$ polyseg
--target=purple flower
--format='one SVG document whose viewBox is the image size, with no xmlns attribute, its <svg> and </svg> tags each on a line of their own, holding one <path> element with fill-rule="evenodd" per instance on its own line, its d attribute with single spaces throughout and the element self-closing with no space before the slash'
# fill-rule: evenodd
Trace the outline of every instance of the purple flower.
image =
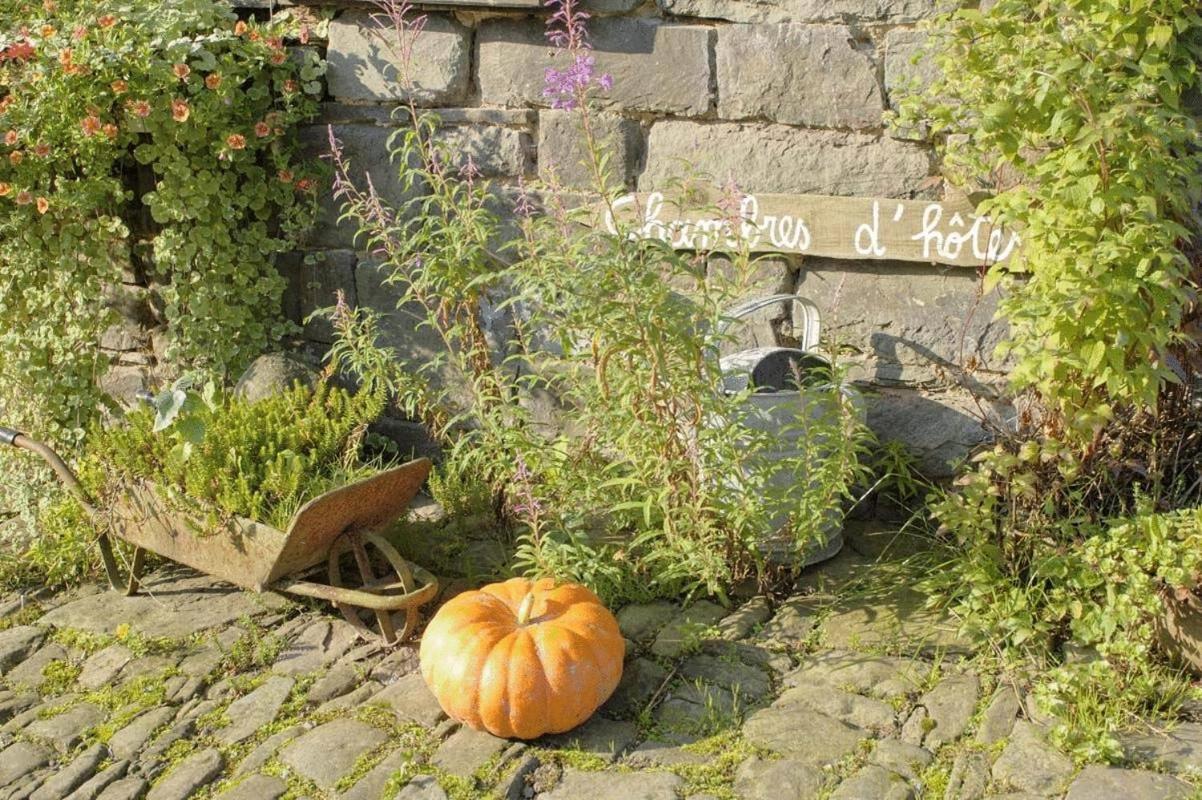
<svg viewBox="0 0 1202 800">
<path fill-rule="evenodd" d="M 546 37 L 559 53 L 565 53 L 571 60 L 571 65 L 565 69 L 547 68 L 545 72 L 545 82 L 543 96 L 550 99 L 552 108 L 570 110 L 577 108 L 583 101 L 588 91 L 595 85 L 608 92 L 612 87 L 613 81 L 611 74 L 605 73 L 594 80 L 595 60 L 591 53 L 586 23 L 591 15 L 576 8 L 578 0 L 547 0 L 547 5 L 555 10 L 547 22 Z"/>
<path fill-rule="evenodd" d="M 465 180 L 471 185 L 475 178 L 480 177 L 483 173 L 476 164 L 471 154 L 469 153 L 466 160 L 461 166 L 458 171 L 459 177 Z"/>
<path fill-rule="evenodd" d="M 550 99 L 552 108 L 568 110 L 576 108 L 582 96 L 593 83 L 595 64 L 594 56 L 578 51 L 571 66 L 563 70 L 546 68 L 543 96 Z"/>
<path fill-rule="evenodd" d="M 592 16 L 576 8 L 576 0 L 547 0 L 546 5 L 556 9 L 547 22 L 546 38 L 556 49 L 573 51 L 589 48 L 586 22 Z"/>
<path fill-rule="evenodd" d="M 721 189 L 721 193 L 716 203 L 718 210 L 722 212 L 727 219 L 737 219 L 741 213 L 743 201 L 746 195 L 735 179 L 732 173 Z"/>
<path fill-rule="evenodd" d="M 344 329 L 348 326 L 352 316 L 349 304 L 347 302 L 345 294 L 341 288 L 336 291 L 336 302 L 333 313 L 332 318 L 333 325 L 340 330 Z"/>
<path fill-rule="evenodd" d="M 527 219 L 534 216 L 536 209 L 528 187 L 523 179 L 519 176 L 518 183 L 518 195 L 514 210 L 517 215 Z"/>
</svg>

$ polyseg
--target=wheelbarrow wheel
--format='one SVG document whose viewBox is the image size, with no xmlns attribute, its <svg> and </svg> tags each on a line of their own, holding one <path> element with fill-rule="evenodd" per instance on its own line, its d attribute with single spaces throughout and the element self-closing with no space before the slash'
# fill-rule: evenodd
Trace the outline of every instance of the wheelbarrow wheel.
<svg viewBox="0 0 1202 800">
<path fill-rule="evenodd" d="M 417 590 L 419 585 L 409 564 L 387 540 L 374 533 L 363 532 L 344 535 L 331 550 L 328 562 L 330 584 L 336 587 L 343 587 L 341 559 L 348 550 L 353 554 L 362 582 L 362 589 L 374 592 L 408 594 Z M 407 639 L 414 631 L 419 619 L 419 607 L 415 604 L 397 611 L 367 609 L 348 603 L 334 600 L 334 604 L 352 626 L 366 639 L 378 637 L 387 645 L 394 645 Z M 387 575 L 377 578 L 370 553 L 367 548 L 368 543 L 382 555 L 397 579 Z M 374 616 L 377 630 L 373 631 L 363 617 Z M 398 618 L 403 614 L 404 618 L 398 631 Z"/>
</svg>

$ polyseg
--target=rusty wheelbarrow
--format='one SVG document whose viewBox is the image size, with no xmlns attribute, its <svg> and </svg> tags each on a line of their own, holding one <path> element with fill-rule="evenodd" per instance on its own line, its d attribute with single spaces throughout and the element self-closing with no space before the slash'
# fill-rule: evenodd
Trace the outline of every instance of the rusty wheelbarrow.
<svg viewBox="0 0 1202 800">
<path fill-rule="evenodd" d="M 406 561 L 386 539 L 374 532 L 400 518 L 430 472 L 431 461 L 422 458 L 335 489 L 309 501 L 294 514 L 286 532 L 242 517 L 226 517 L 216 522 L 168 503 L 150 482 L 125 483 L 111 507 L 100 511 L 71 469 L 51 448 L 15 430 L 0 426 L 0 442 L 35 453 L 48 463 L 68 490 L 77 498 L 101 532 L 97 542 L 111 587 L 127 594 L 137 593 L 146 550 L 255 592 L 270 590 L 326 600 L 334 604 L 364 638 L 380 637 L 388 645 L 407 639 L 417 624 L 419 607 L 434 598 L 438 590 L 437 580 L 429 572 Z M 123 577 L 109 537 L 114 536 L 135 546 L 128 574 Z M 350 551 L 362 578 L 355 589 L 343 585 L 340 560 Z M 377 576 L 367 544 L 377 549 L 395 575 Z M 329 584 L 305 580 L 323 561 L 327 565 Z M 372 631 L 362 614 L 373 614 L 378 631 Z M 404 612 L 404 619 L 398 630 L 396 616 Z"/>
</svg>

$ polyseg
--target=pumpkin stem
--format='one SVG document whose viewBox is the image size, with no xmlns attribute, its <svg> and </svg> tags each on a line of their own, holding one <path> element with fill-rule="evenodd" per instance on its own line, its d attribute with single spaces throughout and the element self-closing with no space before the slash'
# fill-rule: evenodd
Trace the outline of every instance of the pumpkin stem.
<svg viewBox="0 0 1202 800">
<path fill-rule="evenodd" d="M 524 597 L 518 609 L 517 621 L 519 625 L 525 625 L 529 620 L 532 612 L 534 601 L 534 595 L 533 591 L 529 591 Z"/>
</svg>

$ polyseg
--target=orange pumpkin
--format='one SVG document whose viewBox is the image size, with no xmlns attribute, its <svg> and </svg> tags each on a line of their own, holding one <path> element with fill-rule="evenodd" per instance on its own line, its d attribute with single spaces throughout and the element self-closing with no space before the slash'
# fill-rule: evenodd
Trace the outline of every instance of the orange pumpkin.
<svg viewBox="0 0 1202 800">
<path fill-rule="evenodd" d="M 568 731 L 588 719 L 616 688 L 622 672 L 625 645 L 614 617 L 586 587 L 543 579 L 535 581 L 517 578 L 457 595 L 439 610 L 423 634 L 420 650 L 421 675 L 449 717 L 497 736 L 524 739 Z"/>
</svg>

